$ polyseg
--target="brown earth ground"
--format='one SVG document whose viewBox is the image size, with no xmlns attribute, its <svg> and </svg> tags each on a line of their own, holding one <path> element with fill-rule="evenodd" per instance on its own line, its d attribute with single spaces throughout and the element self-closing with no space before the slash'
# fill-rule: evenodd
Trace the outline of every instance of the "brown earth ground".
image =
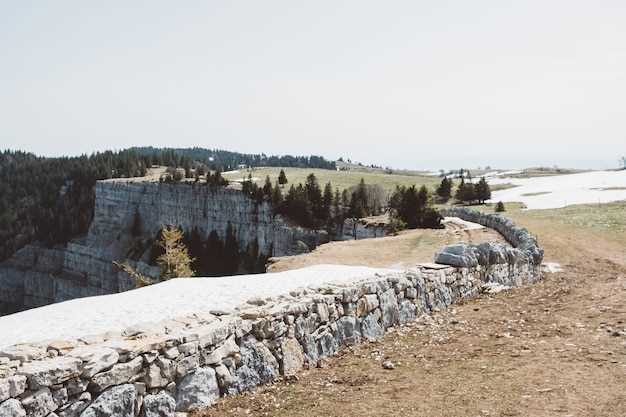
<svg viewBox="0 0 626 417">
<path fill-rule="evenodd" d="M 320 246 L 310 253 L 301 255 L 276 258 L 271 259 L 268 268 L 268 272 L 276 272 L 295 269 L 318 264 L 339 264 L 401 269 L 412 267 L 419 263 L 432 262 L 436 252 L 446 245 L 461 241 L 477 244 L 488 241 L 504 241 L 498 233 L 490 229 L 466 230 L 452 223 L 447 223 L 445 229 L 437 230 L 412 230 L 402 231 L 396 236 L 374 239 L 351 240 L 338 242 L 332 242 Z"/>
<path fill-rule="evenodd" d="M 560 273 L 550 274 L 539 284 L 467 301 L 448 310 L 393 330 L 380 341 L 346 349 L 337 357 L 329 359 L 324 367 L 303 372 L 295 382 L 282 381 L 271 386 L 261 387 L 254 393 L 222 399 L 216 406 L 195 416 L 447 416 L 626 416 L 626 209 L 626 205 L 609 206 L 617 214 L 610 219 L 619 223 L 607 229 L 601 213 L 592 224 L 579 224 L 569 211 L 514 212 L 509 215 L 538 235 L 546 253 L 546 260 L 559 262 L 565 270 Z M 392 370 L 382 369 L 381 362 L 389 359 L 396 367 Z"/>
</svg>

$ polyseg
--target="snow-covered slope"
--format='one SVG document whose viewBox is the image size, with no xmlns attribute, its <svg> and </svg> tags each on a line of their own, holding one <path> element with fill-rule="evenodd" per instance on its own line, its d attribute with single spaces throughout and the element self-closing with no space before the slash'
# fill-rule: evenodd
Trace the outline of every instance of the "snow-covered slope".
<svg viewBox="0 0 626 417">
<path fill-rule="evenodd" d="M 626 200 L 626 170 L 621 171 L 595 171 L 576 174 L 527 178 L 492 178 L 488 180 L 490 184 L 496 184 L 509 183 L 517 186 L 514 188 L 493 192 L 491 201 L 516 202 L 523 202 L 528 209 L 541 209 L 558 208 L 575 204 L 598 203 L 604 203 L 622 200 Z"/>
<path fill-rule="evenodd" d="M 212 278 L 175 279 L 160 284 L 116 294 L 77 299 L 0 317 L 0 348 L 24 342 L 35 342 L 47 340 L 63 340 L 104 333 L 110 331 L 119 331 L 141 323 L 151 323 L 197 313 L 208 312 L 212 310 L 230 310 L 252 298 L 265 298 L 286 294 L 293 289 L 327 283 L 348 283 L 381 274 L 398 272 L 394 270 L 353 266 L 331 265 L 318 265 L 297 270 L 273 273 Z"/>
</svg>

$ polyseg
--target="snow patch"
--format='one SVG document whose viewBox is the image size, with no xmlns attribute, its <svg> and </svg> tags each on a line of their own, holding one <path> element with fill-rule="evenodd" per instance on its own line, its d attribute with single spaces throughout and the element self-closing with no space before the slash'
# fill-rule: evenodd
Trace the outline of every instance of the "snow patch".
<svg viewBox="0 0 626 417">
<path fill-rule="evenodd" d="M 529 209 L 542 209 L 559 208 L 577 204 L 604 203 L 626 200 L 626 189 L 619 188 L 626 188 L 626 171 L 594 171 L 582 173 L 553 176 L 526 178 L 492 178 L 487 181 L 493 185 L 509 183 L 517 187 L 493 192 L 491 202 L 521 202 Z"/>
<path fill-rule="evenodd" d="M 445 217 L 442 222 L 444 225 L 450 223 L 458 226 L 464 230 L 477 230 L 484 229 L 485 227 L 477 223 L 470 222 L 462 219 L 458 217 Z"/>
<path fill-rule="evenodd" d="M 545 273 L 555 273 L 562 272 L 563 270 L 560 264 L 555 262 L 544 262 L 542 265 L 542 271 Z"/>
<path fill-rule="evenodd" d="M 399 270 L 337 265 L 318 265 L 296 270 L 272 273 L 211 278 L 186 278 L 174 279 L 158 284 L 121 293 L 76 299 L 0 317 L 0 348 L 20 343 L 53 340 L 66 340 L 113 331 L 121 331 L 136 324 L 152 323 L 187 315 L 215 310 L 231 311 L 252 298 L 277 297 L 297 288 L 318 286 L 322 284 L 345 284 L 381 275 L 400 272 Z"/>
</svg>

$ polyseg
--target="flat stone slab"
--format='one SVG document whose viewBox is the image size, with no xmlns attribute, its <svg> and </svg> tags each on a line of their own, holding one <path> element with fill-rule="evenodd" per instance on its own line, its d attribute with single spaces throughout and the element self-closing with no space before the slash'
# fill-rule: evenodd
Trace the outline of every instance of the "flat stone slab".
<svg viewBox="0 0 626 417">
<path fill-rule="evenodd" d="M 453 266 L 434 263 L 421 263 L 417 266 L 424 269 L 441 270 L 451 268 Z"/>
</svg>

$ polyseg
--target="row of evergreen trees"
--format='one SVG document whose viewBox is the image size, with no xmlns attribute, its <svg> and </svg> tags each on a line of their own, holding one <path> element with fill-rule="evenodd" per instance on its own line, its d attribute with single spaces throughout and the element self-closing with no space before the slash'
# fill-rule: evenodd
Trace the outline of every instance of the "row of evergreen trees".
<svg viewBox="0 0 626 417">
<path fill-rule="evenodd" d="M 291 155 L 275 156 L 269 156 L 263 153 L 259 154 L 247 154 L 217 149 L 210 149 L 197 147 L 191 148 L 168 148 L 138 147 L 130 149 L 141 155 L 149 158 L 153 165 L 170 166 L 193 169 L 197 165 L 201 165 L 210 170 L 220 170 L 224 171 L 235 170 L 241 165 L 248 167 L 289 167 L 325 169 L 336 170 L 335 161 L 328 161 L 324 157 L 315 155 L 307 156 L 295 156 Z"/>
<path fill-rule="evenodd" d="M 491 191 L 489 186 L 484 177 L 475 184 L 470 182 L 467 182 L 462 178 L 455 194 L 455 199 L 461 203 L 470 204 L 476 204 L 474 203 L 484 204 L 487 200 L 491 199 Z"/>
<path fill-rule="evenodd" d="M 463 177 L 454 195 L 457 202 L 465 204 L 476 204 L 474 203 L 484 204 L 487 200 L 491 199 L 491 188 L 483 176 L 477 183 L 467 182 L 466 183 Z M 448 177 L 444 177 L 436 190 L 436 194 L 441 202 L 446 202 L 452 198 L 453 182 Z"/>
<path fill-rule="evenodd" d="M 24 245 L 36 240 L 48 245 L 64 243 L 75 236 L 86 233 L 93 216 L 94 200 L 94 185 L 97 180 L 122 177 L 144 176 L 149 166 L 146 160 L 135 152 L 129 150 L 117 152 L 104 152 L 76 157 L 48 158 L 38 157 L 30 153 L 15 151 L 0 152 L 0 261 L 7 258 Z"/>
<path fill-rule="evenodd" d="M 430 201 L 431 199 L 427 188 L 423 185 L 418 191 L 417 186 L 413 185 L 409 187 L 403 186 L 397 186 L 389 201 L 390 217 L 394 220 L 398 220 L 406 227 L 410 229 L 421 228 L 442 228 L 441 222 L 443 219 L 439 212 L 431 206 Z"/>
<path fill-rule="evenodd" d="M 264 254 L 260 252 L 258 243 L 256 239 L 247 246 L 246 250 L 241 250 L 234 227 L 229 223 L 224 236 L 222 238 L 215 229 L 206 236 L 202 236 L 197 228 L 183 232 L 180 227 L 182 236 L 181 243 L 187 249 L 190 260 L 190 266 L 193 276 L 222 276 L 235 275 L 241 273 L 260 273 L 265 272 L 265 264 L 270 254 Z M 168 241 L 165 235 L 168 229 L 164 228 L 158 233 L 152 246 L 150 257 L 150 264 L 161 264 L 159 261 L 167 251 L 167 246 L 163 243 Z"/>
</svg>

